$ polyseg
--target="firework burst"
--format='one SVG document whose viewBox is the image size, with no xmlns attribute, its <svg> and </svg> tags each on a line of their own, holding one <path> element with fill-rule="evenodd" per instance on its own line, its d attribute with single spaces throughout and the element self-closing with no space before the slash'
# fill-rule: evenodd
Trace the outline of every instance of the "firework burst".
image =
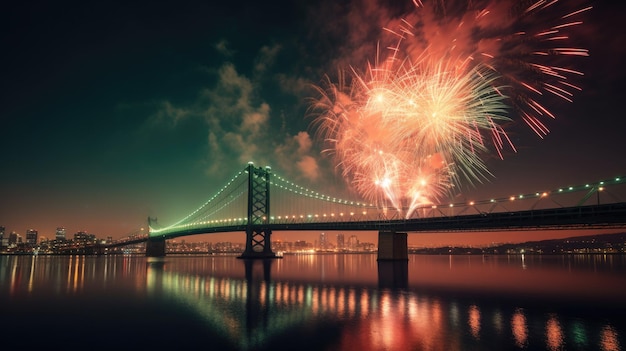
<svg viewBox="0 0 626 351">
<path fill-rule="evenodd" d="M 588 50 L 576 44 L 576 37 L 582 30 L 583 16 L 593 8 L 575 0 L 564 1 L 554 0 L 445 1 L 441 0 L 430 4 L 425 1 L 415 1 L 416 10 L 395 24 L 396 30 L 386 30 L 406 43 L 406 53 L 411 57 L 419 57 L 426 51 L 437 57 L 446 58 L 462 69 L 482 64 L 498 74 L 497 84 L 504 87 L 503 94 L 508 96 L 507 103 L 518 118 L 526 123 L 538 136 L 543 137 L 550 132 L 545 122 L 556 117 L 548 106 L 556 99 L 572 102 L 575 94 L 582 89 L 577 82 L 583 73 L 574 67 L 572 58 L 589 56 Z"/>
<path fill-rule="evenodd" d="M 464 183 L 472 184 L 491 176 L 483 158 L 493 150 L 503 158 L 502 149 L 508 146 L 516 150 L 504 129 L 506 124 L 521 119 L 541 137 L 549 131 L 541 118 L 555 118 L 543 102 L 548 94 L 570 101 L 574 90 L 580 89 L 568 77 L 582 74 L 570 68 L 545 63 L 549 56 L 586 56 L 586 50 L 563 46 L 547 47 L 546 42 L 551 44 L 567 40 L 563 30 L 578 26 L 581 22 L 574 19 L 590 8 L 570 12 L 557 18 L 557 23 L 544 30 L 528 24 L 545 12 L 556 7 L 556 1 L 511 2 L 512 6 L 504 7 L 505 1 L 465 3 L 462 10 L 441 0 L 429 8 L 418 0 L 415 13 L 402 19 L 394 30 L 386 29 L 395 39 L 395 44 L 389 45 L 388 57 L 380 62 L 370 63 L 363 73 L 352 67 L 347 77 L 343 72 L 335 84 L 328 77 L 323 87 L 317 87 L 319 96 L 312 105 L 318 135 L 329 145 L 325 151 L 332 154 L 343 175 L 363 197 L 382 207 L 394 209 L 406 217 L 411 216 L 417 207 L 438 200 Z M 504 12 L 514 15 L 508 17 L 497 15 Z"/>
</svg>

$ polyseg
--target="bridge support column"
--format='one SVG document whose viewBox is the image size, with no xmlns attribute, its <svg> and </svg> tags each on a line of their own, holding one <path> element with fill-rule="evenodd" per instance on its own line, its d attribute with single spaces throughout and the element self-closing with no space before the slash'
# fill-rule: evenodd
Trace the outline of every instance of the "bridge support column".
<svg viewBox="0 0 626 351">
<path fill-rule="evenodd" d="M 149 238 L 146 242 L 146 257 L 165 257 L 166 253 L 166 240 L 162 238 Z"/>
<path fill-rule="evenodd" d="M 280 258 L 271 250 L 271 230 L 267 228 L 250 228 L 246 230 L 246 246 L 244 252 L 237 258 L 250 259 L 258 258 L 262 259 L 271 258 Z"/>
<path fill-rule="evenodd" d="M 394 231 L 379 231 L 378 246 L 378 261 L 389 261 L 408 260 L 407 232 L 398 233 Z"/>
</svg>

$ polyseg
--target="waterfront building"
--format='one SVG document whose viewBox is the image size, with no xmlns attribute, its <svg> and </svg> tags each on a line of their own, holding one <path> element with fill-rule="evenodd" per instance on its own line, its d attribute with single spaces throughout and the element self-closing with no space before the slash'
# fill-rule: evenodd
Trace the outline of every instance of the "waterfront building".
<svg viewBox="0 0 626 351">
<path fill-rule="evenodd" d="M 345 249 L 345 242 L 344 235 L 343 233 L 339 233 L 338 235 L 337 233 L 337 249 L 341 250 Z"/>
<path fill-rule="evenodd" d="M 14 246 L 22 242 L 22 237 L 16 232 L 12 232 L 9 234 L 8 245 L 9 246 Z"/>
<path fill-rule="evenodd" d="M 55 239 L 61 241 L 67 240 L 66 239 L 66 229 L 63 227 L 57 227 L 56 230 Z"/>
<path fill-rule="evenodd" d="M 319 248 L 323 250 L 327 249 L 327 242 L 326 235 L 323 231 L 320 235 Z"/>
<path fill-rule="evenodd" d="M 294 250 L 299 251 L 312 249 L 311 245 L 304 240 L 299 240 L 295 241 L 293 246 Z"/>
<path fill-rule="evenodd" d="M 26 232 L 26 244 L 31 246 L 35 246 L 37 243 L 38 233 L 36 230 L 32 229 L 28 229 Z"/>
<path fill-rule="evenodd" d="M 74 234 L 74 242 L 76 243 L 80 243 L 84 244 L 97 241 L 96 240 L 96 236 L 93 234 L 89 234 L 84 231 L 80 231 Z"/>
<path fill-rule="evenodd" d="M 359 241 L 356 235 L 351 235 L 348 241 L 348 248 L 351 250 L 357 250 L 358 244 L 359 246 Z"/>
</svg>

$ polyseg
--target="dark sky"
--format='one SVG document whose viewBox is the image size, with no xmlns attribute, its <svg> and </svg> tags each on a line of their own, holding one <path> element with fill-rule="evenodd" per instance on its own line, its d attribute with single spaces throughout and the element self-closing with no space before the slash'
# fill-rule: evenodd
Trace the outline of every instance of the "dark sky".
<svg viewBox="0 0 626 351">
<path fill-rule="evenodd" d="M 144 225 L 148 216 L 158 217 L 161 224 L 171 223 L 194 210 L 249 161 L 268 166 L 295 182 L 330 193 L 342 190 L 342 181 L 333 171 L 331 161 L 320 154 L 321 147 L 306 117 L 307 101 L 314 93 L 309 84 L 319 84 L 326 74 L 335 78 L 338 67 L 361 66 L 373 58 L 381 28 L 414 9 L 412 1 L 389 8 L 368 0 L 340 1 L 323 0 L 255 2 L 136 1 L 112 2 L 45 1 L 11 2 L 0 9 L 0 36 L 3 50 L 0 59 L 0 225 L 24 235 L 29 227 L 50 238 L 57 226 L 65 226 L 69 234 L 83 229 L 100 237 L 121 237 Z M 573 65 L 585 73 L 580 82 L 583 89 L 570 104 L 559 100 L 551 106 L 557 117 L 546 122 L 551 132 L 542 139 L 515 125 L 510 132 L 518 152 L 506 152 L 503 161 L 495 157 L 486 159 L 494 178 L 472 190 L 487 198 L 595 181 L 626 174 L 626 124 L 623 111 L 624 81 L 624 4 L 608 0 L 592 2 L 579 38 L 590 51 L 590 57 L 576 58 Z"/>
</svg>

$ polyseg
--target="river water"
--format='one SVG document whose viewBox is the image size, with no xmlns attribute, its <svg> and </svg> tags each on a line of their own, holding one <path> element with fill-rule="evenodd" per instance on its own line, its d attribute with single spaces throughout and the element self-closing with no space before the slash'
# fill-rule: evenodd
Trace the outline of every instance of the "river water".
<svg viewBox="0 0 626 351">
<path fill-rule="evenodd" d="M 285 255 L 283 259 L 247 261 L 231 256 L 169 256 L 158 262 L 139 256 L 0 256 L 0 344 L 5 350 L 45 348 L 55 350 L 207 349 L 212 350 L 598 350 L 626 350 L 626 255 L 464 256 L 409 255 L 409 262 L 377 262 L 375 254 Z"/>
</svg>

